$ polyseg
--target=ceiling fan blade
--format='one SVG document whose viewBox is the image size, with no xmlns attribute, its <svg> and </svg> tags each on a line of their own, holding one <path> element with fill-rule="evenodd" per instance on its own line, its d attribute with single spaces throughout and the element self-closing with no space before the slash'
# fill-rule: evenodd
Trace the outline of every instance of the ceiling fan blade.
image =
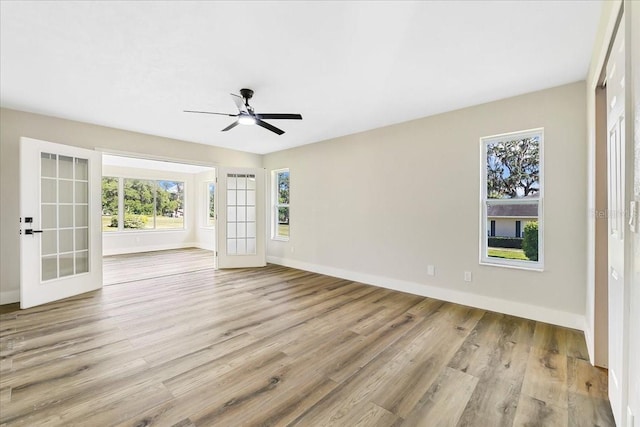
<svg viewBox="0 0 640 427">
<path fill-rule="evenodd" d="M 302 120 L 302 116 L 299 114 L 277 113 L 263 113 L 265 114 L 260 113 L 255 115 L 261 119 L 289 119 Z"/>
<path fill-rule="evenodd" d="M 256 123 L 255 124 L 271 131 L 279 135 L 281 135 L 286 132 L 274 126 L 259 119 L 256 119 Z"/>
<path fill-rule="evenodd" d="M 201 111 L 187 110 L 183 110 L 183 112 L 192 113 L 212 114 L 213 115 L 222 115 L 227 116 L 236 117 L 238 116 L 237 114 L 221 113 L 215 112 Z"/>
<path fill-rule="evenodd" d="M 246 106 L 244 102 L 244 98 L 238 95 L 234 94 L 230 94 L 239 111 L 242 113 L 248 113 L 247 107 Z"/>
<path fill-rule="evenodd" d="M 239 123 L 240 122 L 236 121 L 234 122 L 228 126 L 226 128 L 222 129 L 222 132 L 231 130 L 232 129 L 238 125 Z"/>
</svg>

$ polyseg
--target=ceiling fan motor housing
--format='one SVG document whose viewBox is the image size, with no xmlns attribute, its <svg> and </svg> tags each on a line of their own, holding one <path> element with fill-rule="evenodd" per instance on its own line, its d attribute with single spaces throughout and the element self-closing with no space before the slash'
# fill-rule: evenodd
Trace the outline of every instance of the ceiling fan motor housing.
<svg viewBox="0 0 640 427">
<path fill-rule="evenodd" d="M 241 96 L 247 100 L 251 99 L 253 95 L 253 90 L 245 88 L 241 89 L 240 88 L 240 92 Z"/>
</svg>

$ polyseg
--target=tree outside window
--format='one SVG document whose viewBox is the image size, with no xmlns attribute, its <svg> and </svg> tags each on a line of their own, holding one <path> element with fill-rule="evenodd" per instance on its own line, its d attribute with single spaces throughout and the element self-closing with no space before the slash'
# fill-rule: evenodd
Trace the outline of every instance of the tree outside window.
<svg viewBox="0 0 640 427">
<path fill-rule="evenodd" d="M 215 210 L 215 183 L 210 181 L 207 185 L 207 198 L 208 202 L 207 221 L 207 225 L 211 227 L 215 226 L 216 217 Z"/>
<path fill-rule="evenodd" d="M 184 229 L 184 182 L 169 180 L 148 180 L 125 178 L 104 177 L 102 181 L 103 217 L 103 231 L 166 229 Z M 121 184 L 123 191 L 122 199 L 123 205 L 123 213 L 121 218 L 118 211 L 118 189 Z"/>
<path fill-rule="evenodd" d="M 274 208 L 273 239 L 288 240 L 290 232 L 290 209 L 289 205 L 290 199 L 290 174 L 288 169 L 274 170 L 272 175 L 274 186 L 273 194 L 274 204 Z"/>
<path fill-rule="evenodd" d="M 117 225 L 119 204 L 118 193 L 119 195 L 119 179 L 114 177 L 102 177 L 102 232 L 117 231 Z M 111 226 L 114 217 L 115 218 L 116 226 L 114 227 Z"/>
</svg>

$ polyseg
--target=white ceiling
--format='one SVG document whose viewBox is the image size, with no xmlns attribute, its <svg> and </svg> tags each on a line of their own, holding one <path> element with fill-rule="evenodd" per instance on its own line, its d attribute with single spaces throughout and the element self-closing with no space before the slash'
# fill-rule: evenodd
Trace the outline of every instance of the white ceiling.
<svg viewBox="0 0 640 427">
<path fill-rule="evenodd" d="M 18 2 L 0 1 L 0 104 L 4 107 L 256 153 L 266 153 L 585 79 L 602 3 L 598 1 L 439 1 L 409 2 L 387 1 L 332 1 L 188 2 L 184 1 L 106 2 Z M 258 112 L 302 113 L 304 121 L 274 120 L 270 122 L 286 131 L 281 137 L 256 126 L 240 126 L 228 132 L 219 132 L 234 120 L 229 117 L 182 113 L 184 109 L 237 112 L 228 94 L 246 86 L 256 91 L 251 103 Z"/>
</svg>

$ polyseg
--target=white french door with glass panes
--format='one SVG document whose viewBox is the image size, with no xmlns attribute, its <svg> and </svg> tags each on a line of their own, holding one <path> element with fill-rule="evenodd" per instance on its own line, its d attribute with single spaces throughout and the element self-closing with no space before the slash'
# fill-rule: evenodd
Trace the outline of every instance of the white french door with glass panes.
<svg viewBox="0 0 640 427">
<path fill-rule="evenodd" d="M 217 248 L 218 257 L 217 262 L 219 268 L 261 267 L 266 265 L 265 240 L 266 236 L 265 205 L 265 169 L 243 168 L 217 168 L 217 206 L 218 223 L 216 228 Z"/>
<path fill-rule="evenodd" d="M 20 308 L 27 308 L 101 288 L 102 284 L 101 195 L 101 154 L 95 151 L 23 137 L 20 142 Z"/>
</svg>

